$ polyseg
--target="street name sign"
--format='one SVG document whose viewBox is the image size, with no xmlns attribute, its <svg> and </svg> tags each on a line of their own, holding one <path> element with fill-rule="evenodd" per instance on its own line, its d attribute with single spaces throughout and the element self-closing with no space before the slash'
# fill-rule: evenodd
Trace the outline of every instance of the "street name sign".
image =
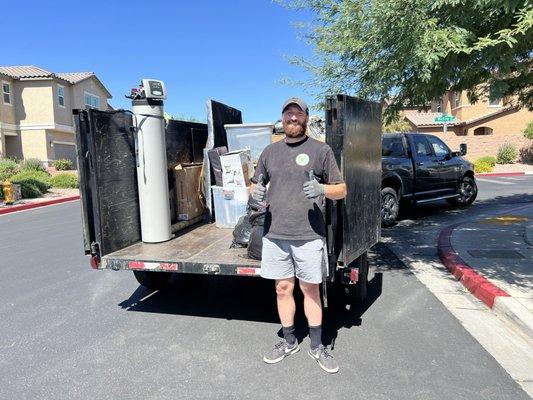
<svg viewBox="0 0 533 400">
<path fill-rule="evenodd" d="M 442 115 L 444 116 L 437 117 L 433 120 L 436 122 L 451 122 L 455 120 L 455 117 L 450 115 Z"/>
</svg>

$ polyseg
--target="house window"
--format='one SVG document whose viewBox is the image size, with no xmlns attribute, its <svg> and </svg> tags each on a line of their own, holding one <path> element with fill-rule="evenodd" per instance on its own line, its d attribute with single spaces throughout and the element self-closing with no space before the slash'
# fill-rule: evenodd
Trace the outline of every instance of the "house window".
<svg viewBox="0 0 533 400">
<path fill-rule="evenodd" d="M 488 127 L 479 127 L 475 129 L 473 133 L 475 136 L 482 135 L 492 135 L 494 130 Z"/>
<path fill-rule="evenodd" d="M 57 89 L 58 97 L 58 103 L 60 107 L 65 107 L 65 93 L 64 86 L 58 85 Z"/>
<path fill-rule="evenodd" d="M 85 92 L 85 106 L 92 108 L 96 108 L 96 109 L 100 107 L 100 97 L 87 92 Z"/>
<path fill-rule="evenodd" d="M 461 92 L 457 91 L 455 92 L 454 93 L 453 100 L 454 108 L 457 108 L 461 106 Z"/>
<path fill-rule="evenodd" d="M 4 104 L 7 104 L 11 105 L 12 104 L 11 99 L 11 84 L 6 82 L 2 82 L 2 86 L 3 100 Z"/>
</svg>

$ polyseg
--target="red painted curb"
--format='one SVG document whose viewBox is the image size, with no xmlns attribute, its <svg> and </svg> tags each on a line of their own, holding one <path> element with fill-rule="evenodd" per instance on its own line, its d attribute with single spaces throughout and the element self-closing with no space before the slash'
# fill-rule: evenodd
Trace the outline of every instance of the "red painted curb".
<svg viewBox="0 0 533 400">
<path fill-rule="evenodd" d="M 447 268 L 472 294 L 483 302 L 492 309 L 497 296 L 509 297 L 509 294 L 486 279 L 466 263 L 458 254 L 454 249 L 451 243 L 451 237 L 454 229 L 461 224 L 455 224 L 445 228 L 440 232 L 438 240 L 438 254 L 442 262 Z"/>
<path fill-rule="evenodd" d="M 35 208 L 56 204 L 72 201 L 81 199 L 79 194 L 74 196 L 64 197 L 45 201 L 25 204 L 15 205 L 11 206 L 7 208 L 0 209 L 0 215 Z"/>
<path fill-rule="evenodd" d="M 476 173 L 475 176 L 516 176 L 520 176 L 525 175 L 525 172 L 502 172 L 500 173 Z"/>
</svg>

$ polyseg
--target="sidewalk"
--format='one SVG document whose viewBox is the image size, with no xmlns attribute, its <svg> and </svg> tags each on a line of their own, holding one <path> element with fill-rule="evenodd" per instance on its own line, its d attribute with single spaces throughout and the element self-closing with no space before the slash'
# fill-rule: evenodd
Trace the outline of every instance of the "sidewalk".
<svg viewBox="0 0 533 400">
<path fill-rule="evenodd" d="M 0 201 L 0 215 L 18 211 L 21 211 L 33 208 L 56 204 L 79 199 L 79 189 L 61 189 L 53 188 L 41 198 L 25 199 L 19 200 L 11 205 L 7 205 L 2 201 Z"/>
<path fill-rule="evenodd" d="M 450 226 L 442 231 L 439 238 L 439 256 L 448 269 L 477 297 L 494 310 L 497 314 L 510 320 L 521 328 L 523 332 L 533 338 L 533 204 L 515 209 L 508 213 Z"/>
</svg>

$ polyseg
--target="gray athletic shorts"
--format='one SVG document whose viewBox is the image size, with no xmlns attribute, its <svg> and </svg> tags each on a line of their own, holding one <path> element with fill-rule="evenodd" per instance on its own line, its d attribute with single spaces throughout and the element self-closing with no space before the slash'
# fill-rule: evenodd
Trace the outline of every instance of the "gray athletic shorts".
<svg viewBox="0 0 533 400">
<path fill-rule="evenodd" d="M 263 242 L 261 268 L 261 277 L 269 279 L 284 279 L 296 276 L 300 280 L 309 283 L 317 284 L 322 282 L 323 277 L 323 273 L 327 274 L 325 241 L 323 239 L 307 240 L 292 240 L 270 239 L 263 236 Z"/>
</svg>

